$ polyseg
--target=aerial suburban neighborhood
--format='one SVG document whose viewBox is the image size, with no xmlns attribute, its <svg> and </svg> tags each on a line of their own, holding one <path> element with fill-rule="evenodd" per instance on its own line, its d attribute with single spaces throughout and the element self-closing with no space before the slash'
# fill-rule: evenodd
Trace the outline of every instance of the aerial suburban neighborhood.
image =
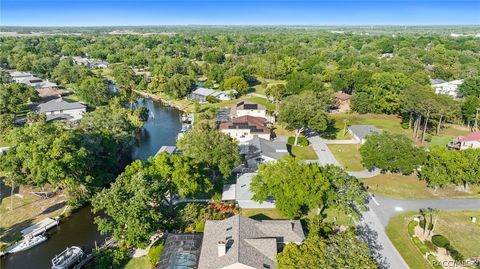
<svg viewBox="0 0 480 269">
<path fill-rule="evenodd" d="M 231 1 L 84 1 L 4 0 L 0 12 L 0 268 L 105 269 L 374 269 L 455 269 L 480 268 L 480 34 L 479 5 L 474 1 Z"/>
</svg>

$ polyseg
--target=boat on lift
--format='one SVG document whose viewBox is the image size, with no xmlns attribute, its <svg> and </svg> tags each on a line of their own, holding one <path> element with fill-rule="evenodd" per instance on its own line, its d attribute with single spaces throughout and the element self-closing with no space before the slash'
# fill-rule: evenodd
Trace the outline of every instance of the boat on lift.
<svg viewBox="0 0 480 269">
<path fill-rule="evenodd" d="M 44 242 L 48 239 L 47 235 L 43 234 L 42 234 L 34 236 L 30 237 L 29 237 L 20 242 L 9 249 L 6 251 L 9 253 L 15 253 L 29 249 L 35 246 Z"/>
<path fill-rule="evenodd" d="M 70 268 L 77 263 L 81 261 L 84 255 L 84 254 L 83 250 L 79 247 L 75 246 L 70 246 L 72 247 L 67 247 L 64 251 L 56 256 L 51 260 L 52 264 L 52 269 L 68 269 Z"/>
</svg>

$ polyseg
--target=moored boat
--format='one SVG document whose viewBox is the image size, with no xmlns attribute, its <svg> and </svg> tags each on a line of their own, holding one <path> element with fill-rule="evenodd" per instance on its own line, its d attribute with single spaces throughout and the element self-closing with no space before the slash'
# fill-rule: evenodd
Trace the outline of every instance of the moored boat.
<svg viewBox="0 0 480 269">
<path fill-rule="evenodd" d="M 47 240 L 49 238 L 44 234 L 40 234 L 42 235 L 33 236 L 25 239 L 19 243 L 10 248 L 7 252 L 10 253 L 15 253 L 29 249 Z"/>
<path fill-rule="evenodd" d="M 63 252 L 56 256 L 51 260 L 52 264 L 52 269 L 66 269 L 70 268 L 75 264 L 79 262 L 83 258 L 84 254 L 83 250 L 80 247 L 74 246 L 70 247 L 67 247 Z"/>
</svg>

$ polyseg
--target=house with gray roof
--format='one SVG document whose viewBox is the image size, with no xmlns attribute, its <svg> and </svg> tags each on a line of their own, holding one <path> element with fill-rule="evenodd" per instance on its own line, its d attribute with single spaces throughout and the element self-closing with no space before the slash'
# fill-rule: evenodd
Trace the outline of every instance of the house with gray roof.
<svg viewBox="0 0 480 269">
<path fill-rule="evenodd" d="M 352 135 L 353 139 L 357 141 L 360 145 L 361 144 L 365 143 L 367 137 L 370 135 L 374 133 L 380 133 L 381 131 L 374 126 L 372 125 L 352 125 L 348 127 L 348 132 Z"/>
<path fill-rule="evenodd" d="M 276 255 L 285 245 L 291 243 L 300 244 L 306 239 L 301 225 L 300 220 L 266 220 L 260 221 L 237 215 L 224 220 L 206 220 L 203 239 L 198 268 L 201 269 L 242 268 L 274 269 L 276 266 Z"/>
<path fill-rule="evenodd" d="M 240 149 L 240 154 L 244 156 L 244 166 L 249 168 L 255 171 L 261 163 L 268 162 L 272 162 L 278 160 L 287 155 L 289 155 L 287 147 L 287 137 L 278 137 L 273 140 L 269 140 L 256 136 L 252 138 L 252 139 L 242 143 L 239 145 Z"/>
<path fill-rule="evenodd" d="M 270 209 L 275 208 L 275 201 L 273 197 L 261 203 L 256 201 L 252 200 L 254 194 L 250 190 L 250 186 L 252 179 L 257 173 L 245 173 L 241 174 L 237 174 L 237 179 L 236 184 L 225 184 L 223 188 L 222 195 L 222 200 L 227 201 L 236 201 L 240 208 L 259 208 Z"/>
<path fill-rule="evenodd" d="M 86 111 L 86 107 L 84 104 L 65 99 L 60 97 L 44 103 L 39 104 L 37 110 L 38 113 L 43 113 L 47 116 L 47 121 L 57 120 L 76 121 L 80 120 L 83 116 Z"/>
<path fill-rule="evenodd" d="M 200 87 L 190 93 L 189 97 L 191 100 L 195 100 L 201 103 L 203 103 L 207 102 L 207 97 L 211 96 L 221 101 L 226 101 L 235 98 L 238 93 L 236 90 L 217 91 L 213 89 L 201 87 Z"/>
</svg>

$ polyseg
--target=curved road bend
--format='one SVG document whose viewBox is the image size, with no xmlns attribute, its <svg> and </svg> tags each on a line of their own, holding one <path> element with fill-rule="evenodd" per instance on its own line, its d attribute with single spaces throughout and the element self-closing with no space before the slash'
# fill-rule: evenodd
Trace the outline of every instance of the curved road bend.
<svg viewBox="0 0 480 269">
<path fill-rule="evenodd" d="M 368 202 L 369 211 L 362 213 L 362 220 L 356 224 L 363 240 L 368 243 L 373 254 L 379 263 L 381 268 L 404 269 L 409 268 L 405 261 L 389 239 L 385 232 L 385 228 L 393 215 L 403 211 L 417 211 L 422 208 L 430 207 L 445 210 L 480 210 L 480 199 L 449 199 L 427 200 L 401 200 L 379 196 L 375 196 Z M 318 157 L 317 163 L 324 166 L 328 164 L 341 166 L 329 149 L 325 140 L 316 135 L 308 138 Z M 380 174 L 380 171 L 377 169 L 372 171 L 365 170 L 356 172 L 350 171 L 349 174 L 358 178 L 369 178 Z"/>
</svg>

